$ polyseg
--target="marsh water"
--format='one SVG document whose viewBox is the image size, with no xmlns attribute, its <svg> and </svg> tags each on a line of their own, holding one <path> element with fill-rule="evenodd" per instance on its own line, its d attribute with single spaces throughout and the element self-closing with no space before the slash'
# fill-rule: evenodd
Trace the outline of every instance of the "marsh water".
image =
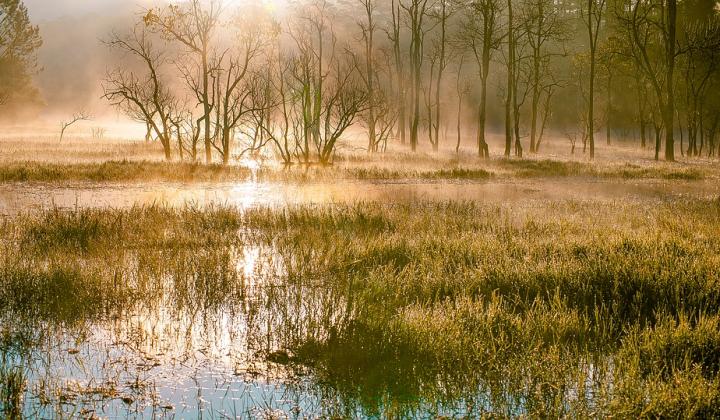
<svg viewBox="0 0 720 420">
<path fill-rule="evenodd" d="M 239 231 L 240 244 L 198 255 L 172 255 L 175 261 L 188 261 L 167 270 L 158 270 L 152 261 L 164 259 L 164 250 L 149 251 L 152 256 L 131 253 L 110 263 L 134 282 L 152 276 L 160 286 L 123 309 L 86 313 L 80 308 L 40 309 L 31 319 L 0 319 L 9 328 L 3 333 L 3 366 L 24 366 L 28 386 L 24 391 L 23 414 L 35 418 L 79 417 L 254 418 L 415 417 L 462 416 L 494 409 L 491 395 L 503 395 L 502 381 L 453 391 L 453 378 L 412 377 L 412 371 L 384 367 L 380 373 L 365 365 L 344 378 L 325 368 L 296 364 L 291 348 L 310 337 L 327 340 L 351 317 L 351 306 L 341 298 L 345 295 L 311 279 L 288 281 L 283 267 L 294 257 L 272 247 L 272 241 L 259 241 Z M 99 185 L 78 183 L 72 186 L 13 184 L 0 185 L 0 213 L 7 215 L 53 208 L 117 208 L 157 204 L 179 206 L 190 204 L 201 207 L 216 204 L 245 208 L 311 204 L 345 204 L 358 202 L 475 201 L 513 205 L 535 200 L 677 200 L 686 197 L 718 196 L 720 189 L 714 182 L 535 180 L 498 182 L 446 182 L 414 181 L 289 184 L 257 183 L 189 184 L 156 183 Z M 523 414 L 523 402 L 516 400 L 510 414 Z"/>
<path fill-rule="evenodd" d="M 96 183 L 54 184 L 0 184 L 0 214 L 10 215 L 30 211 L 56 208 L 63 209 L 86 208 L 123 208 L 156 204 L 174 206 L 195 205 L 201 207 L 209 205 L 226 205 L 244 208 L 313 204 L 350 204 L 360 202 L 381 202 L 385 203 L 423 201 L 474 201 L 494 203 L 513 203 L 537 200 L 619 200 L 676 199 L 684 197 L 706 197 L 720 195 L 720 184 L 714 180 L 689 182 L 650 180 L 515 180 L 486 182 L 407 180 L 379 181 L 374 182 L 360 181 L 319 182 L 298 184 L 288 183 L 231 182 L 223 183 L 116 183 L 100 184 Z"/>
<path fill-rule="evenodd" d="M 121 308 L 99 310 L 78 306 L 31 304 L 22 315 L 2 313 L 0 320 L 3 327 L 0 363 L 4 368 L 21 366 L 27 386 L 23 395 L 23 416 L 30 418 L 339 418 L 383 418 L 389 415 L 431 417 L 442 415 L 463 415 L 471 411 L 465 398 L 424 398 L 411 391 L 412 384 L 398 387 L 411 395 L 398 394 L 392 374 L 370 387 L 365 383 L 378 373 L 370 366 L 356 377 L 337 378 L 335 374 L 299 364 L 291 349 L 310 338 L 322 341 L 343 327 L 353 312 L 341 292 L 313 278 L 288 280 L 285 268 L 296 256 L 259 243 L 242 232 L 237 232 L 243 245 L 171 254 L 176 262 L 169 268 L 160 268 L 157 263 L 168 257 L 166 249 L 130 253 L 106 263 L 127 282 L 149 282 L 143 294 Z M 469 393 L 479 400 L 486 395 L 479 390 Z M 348 386 L 345 380 L 364 385 Z"/>
</svg>

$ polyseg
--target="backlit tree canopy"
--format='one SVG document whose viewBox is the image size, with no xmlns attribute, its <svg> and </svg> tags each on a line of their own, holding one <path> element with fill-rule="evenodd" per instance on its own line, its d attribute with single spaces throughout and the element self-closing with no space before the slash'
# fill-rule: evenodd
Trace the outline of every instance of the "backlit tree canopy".
<svg viewBox="0 0 720 420">
<path fill-rule="evenodd" d="M 36 52 L 42 44 L 39 28 L 31 23 L 28 14 L 27 9 L 20 0 L 0 0 L 0 104 L 3 108 L 3 114 L 9 109 L 16 109 L 23 106 L 37 104 L 40 100 L 38 91 L 33 85 L 31 76 L 37 69 Z"/>
</svg>

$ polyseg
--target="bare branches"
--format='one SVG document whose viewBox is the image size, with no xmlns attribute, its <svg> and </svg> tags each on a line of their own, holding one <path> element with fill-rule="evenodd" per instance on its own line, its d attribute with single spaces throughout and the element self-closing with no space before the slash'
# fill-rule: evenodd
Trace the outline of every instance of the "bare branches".
<svg viewBox="0 0 720 420">
<path fill-rule="evenodd" d="M 124 53 L 129 62 L 107 75 L 105 97 L 133 118 L 146 122 L 153 137 L 184 156 L 196 156 L 193 148 L 204 141 L 206 162 L 222 159 L 223 164 L 248 153 L 260 157 L 266 145 L 284 162 L 329 163 L 353 125 L 363 130 L 363 142 L 369 152 L 384 150 L 390 137 L 405 138 L 408 127 L 410 148 L 432 147 L 437 151 L 450 113 L 448 105 L 457 103 L 458 127 L 466 116 L 463 105 L 472 106 L 477 124 L 477 155 L 488 158 L 491 150 L 485 135 L 489 127 L 500 127 L 504 106 L 506 154 L 522 157 L 525 137 L 529 137 L 529 151 L 537 152 L 547 131 L 565 124 L 559 108 L 585 130 L 594 156 L 595 103 L 606 99 L 594 93 L 598 52 L 619 48 L 618 59 L 606 64 L 602 71 L 614 71 L 616 91 L 623 73 L 639 73 L 626 64 L 631 56 L 643 77 L 637 83 L 656 92 L 668 85 L 666 51 L 660 47 L 670 42 L 669 5 L 658 0 L 621 5 L 625 13 L 618 19 L 606 19 L 607 0 L 584 0 L 580 4 L 545 0 L 354 0 L 350 1 L 296 0 L 281 15 L 269 13 L 262 7 L 247 5 L 240 14 L 223 13 L 222 0 L 191 0 L 148 11 L 134 32 L 124 37 L 114 36 L 107 45 Z M 714 68 L 686 67 L 688 91 L 705 92 L 720 84 L 716 80 Z M 578 83 L 564 84 L 575 63 L 566 59 L 568 46 L 575 48 L 583 66 Z M 607 89 L 607 110 L 634 103 Z M 700 54 L 683 37 L 673 56 Z M 574 120 L 579 97 L 584 100 L 586 117 Z M 573 34 L 586 41 L 572 45 Z M 453 65 L 459 56 L 466 67 Z M 555 100 L 570 94 L 574 100 Z M 617 71 L 615 64 L 627 66 Z"/>
<path fill-rule="evenodd" d="M 140 60 L 142 71 L 125 70 L 122 66 L 108 73 L 103 85 L 104 93 L 103 97 L 124 111 L 129 117 L 146 124 L 155 137 L 162 143 L 166 159 L 171 159 L 171 141 L 173 130 L 173 122 L 178 112 L 179 102 L 162 79 L 161 72 L 167 61 L 162 53 L 156 51 L 144 28 L 140 26 L 136 26 L 131 34 L 124 37 L 114 34 L 106 44 L 124 54 L 128 60 L 133 59 Z"/>
<path fill-rule="evenodd" d="M 185 67 L 184 75 L 185 79 L 192 88 L 199 103 L 203 108 L 202 120 L 204 124 L 203 128 L 206 164 L 212 162 L 212 145 L 215 138 L 211 130 L 211 114 L 216 105 L 213 100 L 216 92 L 213 84 L 217 80 L 211 80 L 213 70 L 210 61 L 211 55 L 218 52 L 213 50 L 214 35 L 219 25 L 223 9 L 220 0 L 210 0 L 206 2 L 199 0 L 192 0 L 181 5 L 170 5 L 160 9 L 149 9 L 143 20 L 145 25 L 152 31 L 158 33 L 167 40 L 176 42 L 185 47 L 197 60 L 196 66 L 197 70 L 193 71 L 190 67 Z"/>
<path fill-rule="evenodd" d="M 59 138 L 59 142 L 62 142 L 66 130 L 77 123 L 81 121 L 89 121 L 92 117 L 88 113 L 84 111 L 76 112 L 69 121 L 61 123 L 61 129 Z"/>
</svg>

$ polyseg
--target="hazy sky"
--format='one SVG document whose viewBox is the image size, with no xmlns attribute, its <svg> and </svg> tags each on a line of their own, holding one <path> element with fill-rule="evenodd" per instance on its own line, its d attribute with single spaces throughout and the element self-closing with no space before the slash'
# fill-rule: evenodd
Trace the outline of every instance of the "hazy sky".
<svg viewBox="0 0 720 420">
<path fill-rule="evenodd" d="M 155 4 L 169 3 L 173 0 L 23 0 L 30 12 L 31 18 L 36 22 L 40 22 L 54 19 L 70 15 L 76 16 L 96 12 L 101 12 L 111 14 L 118 11 L 124 11 L 137 9 L 139 12 L 144 7 Z M 283 4 L 285 0 L 225 0 L 224 4 L 235 4 L 250 3 L 258 1 L 268 5 L 274 5 Z"/>
<path fill-rule="evenodd" d="M 119 10 L 127 10 L 134 7 L 140 8 L 143 5 L 153 3 L 149 0 L 24 0 L 33 20 L 37 22 L 45 20 L 50 20 L 64 16 L 81 15 L 94 12 L 112 13 Z"/>
</svg>

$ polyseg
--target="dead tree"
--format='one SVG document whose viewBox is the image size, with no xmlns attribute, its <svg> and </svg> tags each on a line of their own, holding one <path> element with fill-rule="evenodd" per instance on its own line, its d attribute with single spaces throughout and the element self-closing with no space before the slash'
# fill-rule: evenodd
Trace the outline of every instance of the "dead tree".
<svg viewBox="0 0 720 420">
<path fill-rule="evenodd" d="M 704 143 L 705 132 L 704 127 L 708 93 L 711 89 L 712 77 L 716 75 L 720 64 L 720 24 L 713 22 L 709 24 L 697 24 L 688 28 L 684 37 L 686 53 L 682 62 L 684 81 L 686 88 L 685 100 L 687 109 L 688 147 L 687 156 L 699 156 L 701 153 L 699 145 Z"/>
<path fill-rule="evenodd" d="M 377 118 L 377 100 L 376 85 L 377 73 L 375 69 L 375 35 L 377 28 L 375 17 L 377 6 L 377 0 L 358 0 L 363 9 L 363 20 L 359 21 L 358 24 L 361 30 L 361 34 L 364 45 L 364 50 L 365 62 L 364 71 L 360 72 L 367 92 L 368 100 L 368 108 L 366 114 L 366 120 L 368 131 L 368 152 L 372 153 L 378 151 L 378 133 L 376 132 Z"/>
<path fill-rule="evenodd" d="M 457 98 L 457 109 L 456 130 L 457 138 L 456 142 L 455 153 L 459 155 L 462 138 L 462 125 L 463 103 L 463 99 L 471 90 L 471 83 L 464 80 L 464 75 L 463 71 L 466 59 L 465 54 L 460 54 L 457 65 L 455 85 Z M 488 157 L 487 153 L 487 145 L 484 141 L 484 134 L 483 137 L 483 147 L 478 150 L 481 157 Z"/>
<path fill-rule="evenodd" d="M 514 109 L 515 85 L 516 75 L 515 40 L 516 36 L 515 31 L 515 22 L 513 12 L 513 4 L 512 0 L 507 0 L 507 40 L 506 71 L 507 81 L 506 85 L 505 108 L 505 149 L 504 156 L 509 159 L 511 152 L 513 139 L 514 123 L 516 116 L 513 111 Z"/>
<path fill-rule="evenodd" d="M 407 114 L 407 101 L 405 65 L 405 57 L 401 45 L 402 26 L 400 0 L 391 0 L 391 10 L 392 26 L 391 30 L 386 31 L 387 37 L 392 42 L 392 55 L 394 67 L 394 74 L 396 78 L 396 86 L 395 95 L 396 105 L 398 112 L 398 136 L 403 146 L 406 142 Z"/>
<path fill-rule="evenodd" d="M 433 150 L 437 151 L 439 147 L 440 137 L 440 127 L 442 119 L 441 92 L 443 77 L 448 65 L 448 23 L 455 10 L 449 0 L 439 0 L 439 3 L 431 13 L 431 15 L 436 21 L 440 31 L 439 38 L 435 40 L 434 50 L 437 56 L 437 73 L 435 83 L 434 109 L 435 113 L 434 118 L 431 117 L 429 124 L 434 133 L 430 135 Z"/>
<path fill-rule="evenodd" d="M 223 164 L 226 165 L 230 162 L 232 133 L 256 111 L 256 105 L 253 101 L 257 95 L 257 91 L 260 87 L 260 79 L 257 74 L 251 72 L 251 67 L 266 45 L 260 33 L 250 31 L 243 34 L 240 40 L 236 41 L 238 45 L 235 49 L 227 51 L 213 61 L 211 76 L 213 91 L 213 100 L 215 112 L 215 130 L 218 134 L 212 136 L 212 145 L 221 156 Z"/>
<path fill-rule="evenodd" d="M 294 86 L 291 84 L 296 80 L 291 76 L 292 68 L 295 64 L 293 60 L 284 56 L 278 48 L 277 53 L 268 60 L 268 71 L 264 78 L 263 88 L 258 91 L 260 95 L 255 102 L 263 104 L 253 114 L 257 128 L 265 134 L 266 138 L 274 144 L 277 153 L 285 165 L 291 164 L 296 153 L 292 139 L 293 133 L 297 133 L 296 127 L 293 123 Z"/>
<path fill-rule="evenodd" d="M 66 122 L 61 123 L 61 129 L 59 138 L 59 142 L 62 142 L 65 133 L 68 128 L 77 123 L 81 121 L 87 121 L 91 119 L 90 115 L 83 111 L 74 114 L 70 120 Z"/>
<path fill-rule="evenodd" d="M 336 60 L 332 69 L 331 77 L 328 81 L 327 88 L 322 103 L 322 109 L 321 113 L 323 120 L 322 133 L 315 145 L 320 163 L 329 165 L 333 161 L 338 141 L 345 132 L 367 108 L 368 104 L 367 92 L 360 86 L 359 77 L 353 69 L 352 65 L 343 63 L 342 60 Z"/>
<path fill-rule="evenodd" d="M 299 23 L 290 29 L 289 34 L 293 41 L 296 49 L 291 73 L 300 89 L 298 93 L 299 101 L 302 110 L 300 123 L 302 127 L 302 136 L 295 139 L 300 159 L 305 163 L 310 163 L 312 147 L 322 142 L 321 136 L 322 126 L 323 102 L 325 95 L 325 84 L 337 58 L 337 38 L 328 15 L 330 6 L 327 0 L 314 0 L 311 5 L 304 7 L 299 17 Z"/>
<path fill-rule="evenodd" d="M 106 132 L 106 129 L 102 127 L 94 127 L 92 128 L 91 129 L 91 133 L 93 140 L 103 140 L 105 136 Z"/>
</svg>

